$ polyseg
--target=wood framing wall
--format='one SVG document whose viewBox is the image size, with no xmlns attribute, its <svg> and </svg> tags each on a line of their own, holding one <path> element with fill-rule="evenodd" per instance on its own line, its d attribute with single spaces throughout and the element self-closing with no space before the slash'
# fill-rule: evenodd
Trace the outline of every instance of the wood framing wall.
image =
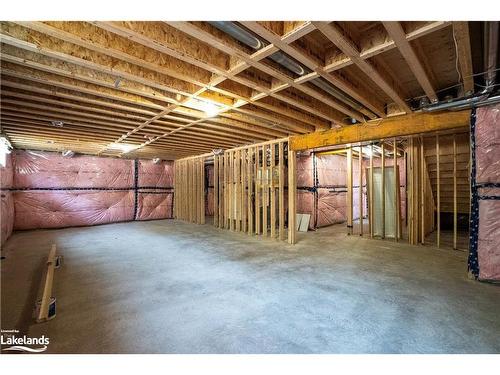
<svg viewBox="0 0 500 375">
<path fill-rule="evenodd" d="M 198 224 L 205 224 L 205 160 L 209 155 L 205 154 L 199 156 L 176 160 L 174 164 L 175 171 L 174 186 L 174 218 Z"/>
<path fill-rule="evenodd" d="M 283 240 L 288 239 L 289 243 L 296 243 L 295 226 L 295 197 L 296 193 L 295 164 L 295 153 L 288 150 L 288 139 L 286 138 L 227 150 L 222 154 L 214 156 L 214 226 L 235 231 Z M 286 235 L 287 219 L 286 212 L 288 212 L 288 235 Z M 285 183 L 288 177 L 288 186 L 285 191 Z M 288 207 L 285 206 L 288 193 Z"/>
</svg>

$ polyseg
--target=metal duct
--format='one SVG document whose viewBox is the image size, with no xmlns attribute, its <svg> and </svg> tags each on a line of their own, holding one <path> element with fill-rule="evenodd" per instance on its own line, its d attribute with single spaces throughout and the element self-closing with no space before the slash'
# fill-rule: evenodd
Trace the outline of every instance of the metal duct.
<svg viewBox="0 0 500 375">
<path fill-rule="evenodd" d="M 462 99 L 458 99 L 442 103 L 438 103 L 422 108 L 422 112 L 435 112 L 447 109 L 452 109 L 455 107 L 466 107 L 471 106 L 487 98 L 489 94 L 484 94 L 478 96 Z"/>
<path fill-rule="evenodd" d="M 208 22 L 214 27 L 230 35 L 237 40 L 254 49 L 259 49 L 264 46 L 264 42 L 259 39 L 251 33 L 233 22 L 227 21 L 218 21 L 216 22 Z M 342 92 L 321 79 L 321 77 L 310 81 L 314 85 L 336 98 L 342 101 L 353 108 L 359 111 L 365 110 L 364 107 Z M 277 51 L 269 56 L 270 59 L 294 73 L 301 76 L 311 71 L 297 62 L 281 51 Z"/>
<path fill-rule="evenodd" d="M 484 37 L 484 47 L 485 45 L 484 56 L 485 87 L 477 96 L 462 99 L 458 99 L 442 103 L 439 103 L 422 108 L 423 112 L 434 112 L 447 109 L 453 111 L 474 107 L 478 107 L 490 104 L 497 103 L 500 97 L 498 96 L 488 98 L 491 94 L 495 85 L 496 75 L 496 71 L 499 30 L 498 29 L 498 22 L 486 22 Z"/>
<path fill-rule="evenodd" d="M 490 97 L 484 100 L 471 105 L 472 104 L 469 104 L 458 106 L 451 108 L 452 111 L 457 111 L 470 108 L 473 107 L 483 107 L 483 106 L 495 104 L 500 102 L 500 94 L 496 96 Z"/>
<path fill-rule="evenodd" d="M 237 40 L 250 47 L 254 49 L 261 49 L 264 45 L 260 40 L 256 38 L 250 33 L 244 29 L 232 22 L 224 21 L 210 21 L 212 22 L 207 22 L 216 28 L 230 35 Z"/>
</svg>

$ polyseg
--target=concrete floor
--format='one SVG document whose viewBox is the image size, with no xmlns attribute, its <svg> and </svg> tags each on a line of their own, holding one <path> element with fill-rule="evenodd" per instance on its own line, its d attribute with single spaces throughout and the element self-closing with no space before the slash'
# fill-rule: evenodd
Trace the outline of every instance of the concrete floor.
<svg viewBox="0 0 500 375">
<path fill-rule="evenodd" d="M 299 234 L 299 243 L 294 246 L 237 233 L 170 220 L 105 225 L 93 227 L 18 232 L 8 241 L 2 254 L 7 258 L 1 261 L 2 329 L 16 328 L 32 337 L 45 333 L 50 338 L 49 353 L 500 353 L 500 287 L 468 280 L 466 272 L 466 253 L 345 235 L 345 226 L 334 226 L 313 232 Z M 57 318 L 42 324 L 33 324 L 31 316 L 43 265 L 51 243 L 56 243 L 60 254 L 64 255 L 64 265 L 56 271 L 54 293 L 58 301 Z"/>
</svg>

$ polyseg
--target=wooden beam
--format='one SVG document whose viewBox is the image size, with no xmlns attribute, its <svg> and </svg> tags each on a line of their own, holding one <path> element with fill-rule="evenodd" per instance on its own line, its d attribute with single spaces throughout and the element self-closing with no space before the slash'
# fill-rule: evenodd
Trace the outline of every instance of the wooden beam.
<svg viewBox="0 0 500 375">
<path fill-rule="evenodd" d="M 363 234 L 363 148 L 361 145 L 359 148 L 358 162 L 359 174 L 359 192 L 358 190 L 359 196 L 359 219 L 360 231 L 359 233 L 361 237 Z"/>
<path fill-rule="evenodd" d="M 407 115 L 393 117 L 372 122 L 319 132 L 303 135 L 299 135 L 290 137 L 290 148 L 296 151 L 312 149 L 320 147 L 340 145 L 351 143 L 362 142 L 400 136 L 407 136 L 439 131 L 462 128 L 468 127 L 470 122 L 470 110 L 462 110 L 464 111 L 433 113 L 415 113 Z"/>
<path fill-rule="evenodd" d="M 290 149 L 288 149 L 288 211 L 288 244 L 296 244 L 296 197 L 297 193 L 296 172 L 296 152 Z"/>
<path fill-rule="evenodd" d="M 456 250 L 457 248 L 457 153 L 456 136 L 457 135 L 453 134 L 453 249 Z"/>
<path fill-rule="evenodd" d="M 436 135 L 435 141 L 436 153 L 436 157 L 437 179 L 437 203 L 436 207 L 437 221 L 437 244 L 436 242 L 438 249 L 440 246 L 440 236 L 441 228 L 440 223 L 441 203 L 440 180 L 440 150 L 439 135 Z"/>
<path fill-rule="evenodd" d="M 333 43 L 352 60 L 355 65 L 357 66 L 397 104 L 407 113 L 412 112 L 410 108 L 406 103 L 404 99 L 394 86 L 382 76 L 369 61 L 361 58 L 360 53 L 354 43 L 344 35 L 344 33 L 337 27 L 327 22 L 312 22 L 316 27 Z"/>
<path fill-rule="evenodd" d="M 385 28 L 394 41 L 399 51 L 404 58 L 420 85 L 431 101 L 437 102 L 438 98 L 435 91 L 425 70 L 413 48 L 406 38 L 406 35 L 400 23 L 396 21 L 384 21 L 383 24 Z"/>
<path fill-rule="evenodd" d="M 346 176 L 347 180 L 346 182 L 347 188 L 347 232 L 350 236 L 353 232 L 353 163 L 352 158 L 353 160 L 353 153 L 352 148 L 350 144 L 347 153 L 347 172 Z"/>
<path fill-rule="evenodd" d="M 452 22 L 453 31 L 453 35 L 456 42 L 461 77 L 463 82 L 464 94 L 473 93 L 474 91 L 473 68 L 470 39 L 468 21 Z"/>
<path fill-rule="evenodd" d="M 374 234 L 374 204 L 373 200 L 374 198 L 374 173 L 373 169 L 374 167 L 373 160 L 374 148 L 373 141 L 370 146 L 370 163 L 369 196 L 369 210 L 370 216 L 369 220 L 370 230 L 370 237 L 373 238 Z"/>
<path fill-rule="evenodd" d="M 377 109 L 377 105 L 365 94 L 361 93 L 348 83 L 342 81 L 335 76 L 328 73 L 320 66 L 315 58 L 306 55 L 302 52 L 291 46 L 281 38 L 257 22 L 253 21 L 243 21 L 242 24 L 260 36 L 272 43 L 280 49 L 316 73 L 315 78 L 321 77 L 329 82 L 334 86 L 344 91 L 369 108 Z M 329 105 L 335 108 L 349 116 L 354 118 L 361 122 L 365 121 L 357 112 L 357 110 L 372 118 L 371 112 L 361 109 L 349 109 L 342 103 L 336 101 L 328 100 Z M 305 91 L 306 87 L 300 86 L 300 90 L 313 95 L 314 90 Z M 313 79 L 310 75 L 308 80 Z M 293 86 L 298 87 L 295 83 Z"/>
<path fill-rule="evenodd" d="M 390 50 L 396 48 L 395 41 L 385 37 L 382 42 L 375 40 L 370 40 L 365 43 L 368 47 L 360 51 L 360 57 L 364 59 L 368 59 Z M 411 41 L 447 27 L 452 24 L 450 21 L 434 21 L 417 28 L 407 33 L 405 37 L 407 41 Z M 340 56 L 336 56 L 334 60 L 326 63 L 325 71 L 332 72 L 353 64 L 353 62 L 347 55 L 343 54 Z"/>
</svg>

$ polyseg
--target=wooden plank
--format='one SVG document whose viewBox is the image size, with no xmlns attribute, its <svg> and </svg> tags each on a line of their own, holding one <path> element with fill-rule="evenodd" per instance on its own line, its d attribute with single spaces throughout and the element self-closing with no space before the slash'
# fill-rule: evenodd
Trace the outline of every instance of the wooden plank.
<svg viewBox="0 0 500 375">
<path fill-rule="evenodd" d="M 271 144 L 270 147 L 271 151 L 270 156 L 270 232 L 271 238 L 276 239 L 276 187 L 274 181 L 275 166 L 276 150 L 276 144 Z"/>
<path fill-rule="evenodd" d="M 425 222 L 426 224 L 425 217 L 425 164 L 424 147 L 423 138 L 421 135 L 420 140 L 420 189 L 420 193 L 421 201 L 420 199 L 421 217 L 421 244 L 424 245 L 425 243 Z"/>
<path fill-rule="evenodd" d="M 288 206 L 288 243 L 292 244 L 296 243 L 296 197 L 297 192 L 296 179 L 296 152 L 290 149 L 288 151 L 288 197 L 289 201 Z"/>
<path fill-rule="evenodd" d="M 235 167 L 235 203 L 236 207 L 235 222 L 235 230 L 240 232 L 241 228 L 241 172 L 241 155 L 240 150 L 235 152 L 235 161 L 234 159 Z"/>
<path fill-rule="evenodd" d="M 214 178 L 213 176 L 214 184 L 214 198 L 213 202 L 214 206 L 213 211 L 214 212 L 213 225 L 218 228 L 219 216 L 219 209 L 218 211 L 219 203 L 219 156 L 215 155 L 214 155 Z"/>
<path fill-rule="evenodd" d="M 457 148 L 456 141 L 456 137 L 457 136 L 453 135 L 453 149 L 454 153 L 453 176 L 453 249 L 456 250 L 457 248 L 457 161 L 456 155 Z"/>
<path fill-rule="evenodd" d="M 403 57 L 426 94 L 431 101 L 438 101 L 438 98 L 429 78 L 415 51 L 406 38 L 406 35 L 399 21 L 383 21 L 383 25 L 395 43 L 399 51 Z"/>
<path fill-rule="evenodd" d="M 235 230 L 235 225 L 236 217 L 235 213 L 236 209 L 235 192 L 235 152 L 230 150 L 229 156 L 230 154 L 229 169 L 230 167 L 229 173 L 230 179 L 229 188 L 230 198 L 229 196 L 230 210 L 230 230 L 233 231 Z"/>
<path fill-rule="evenodd" d="M 399 203 L 398 199 L 399 195 L 399 181 L 398 176 L 397 153 L 398 153 L 397 146 L 397 141 L 394 137 L 393 144 L 393 160 L 394 166 L 393 164 L 394 182 L 394 192 L 395 196 L 394 203 L 394 207 L 395 229 L 395 240 L 398 241 L 399 237 L 400 226 L 399 213 Z"/>
<path fill-rule="evenodd" d="M 262 233 L 264 236 L 268 236 L 268 217 L 269 195 L 269 169 L 267 164 L 268 156 L 268 145 L 264 145 L 263 148 L 262 161 L 263 165 L 262 170 L 262 178 L 263 194 L 262 198 L 263 204 L 262 203 L 263 208 L 262 219 Z"/>
<path fill-rule="evenodd" d="M 473 67 L 470 40 L 468 21 L 458 21 L 452 22 L 453 34 L 456 41 L 458 58 L 463 86 L 465 94 L 474 92 Z"/>
<path fill-rule="evenodd" d="M 359 212 L 360 232 L 360 236 L 364 235 L 363 234 L 363 170 L 362 166 L 363 160 L 362 154 L 363 156 L 363 148 L 361 145 L 359 148 L 358 164 L 359 168 Z"/>
<path fill-rule="evenodd" d="M 316 27 L 333 43 L 346 55 L 350 58 L 355 65 L 360 69 L 381 89 L 406 113 L 412 113 L 410 107 L 406 104 L 405 99 L 395 86 L 378 72 L 373 63 L 362 58 L 354 42 L 347 38 L 339 28 L 327 22 L 312 22 Z"/>
<path fill-rule="evenodd" d="M 374 152 L 373 143 L 371 143 L 370 148 L 370 174 L 369 195 L 370 195 L 369 202 L 370 200 L 369 208 L 370 216 L 369 220 L 370 230 L 370 237 L 373 238 L 374 230 L 374 217 L 373 206 L 374 208 L 373 201 L 374 197 L 373 193 L 374 187 L 374 178 L 373 167 L 374 169 L 373 160 L 373 154 Z"/>
<path fill-rule="evenodd" d="M 351 235 L 353 232 L 353 178 L 352 161 L 353 155 L 352 148 L 350 144 L 347 153 L 347 176 L 346 174 L 347 182 L 347 223 L 348 235 Z"/>
<path fill-rule="evenodd" d="M 425 113 L 417 113 L 401 116 L 397 116 L 363 124 L 357 124 L 341 128 L 290 137 L 290 148 L 295 151 L 307 150 L 320 147 L 340 145 L 351 143 L 363 142 L 387 138 L 407 136 L 446 130 L 464 128 L 468 128 L 470 121 L 470 110 L 464 110 L 455 112 Z"/>
<path fill-rule="evenodd" d="M 42 322 L 48 320 L 49 316 L 49 310 L 50 302 L 52 295 L 52 291 L 53 281 L 56 259 L 56 245 L 52 243 L 51 249 L 48 256 L 47 263 L 46 262 L 47 268 L 45 278 L 44 286 L 39 313 L 37 317 L 37 322 Z"/>
<path fill-rule="evenodd" d="M 224 214 L 224 207 L 225 203 L 224 198 L 224 188 L 225 190 L 224 181 L 224 154 L 220 154 L 218 158 L 219 164 L 219 204 L 218 208 L 219 214 L 219 221 L 218 226 L 219 228 L 223 228 L 225 219 Z"/>
<path fill-rule="evenodd" d="M 439 249 L 440 245 L 440 216 L 441 210 L 440 203 L 441 205 L 440 188 L 440 164 L 439 155 L 440 157 L 439 150 L 439 135 L 436 135 L 436 150 L 437 164 L 436 162 L 437 168 L 437 204 L 436 208 L 437 214 L 437 246 Z"/>
<path fill-rule="evenodd" d="M 201 220 L 200 224 L 204 225 L 206 220 L 205 215 L 205 158 L 200 158 L 200 172 L 201 174 L 200 179 L 198 183 L 200 184 L 200 206 Z"/>
<path fill-rule="evenodd" d="M 229 152 L 226 151 L 224 154 L 224 220 L 224 229 L 229 229 Z"/>
<path fill-rule="evenodd" d="M 242 192 L 241 197 L 241 205 L 242 227 L 242 232 L 247 232 L 247 214 L 246 203 L 248 199 L 247 180 L 249 177 L 247 176 L 248 164 L 247 150 L 240 150 L 241 160 L 241 188 Z"/>
<path fill-rule="evenodd" d="M 386 142 L 382 141 L 381 148 L 381 180 L 382 202 L 381 207 L 382 209 L 381 211 L 382 215 L 382 233 L 381 238 L 385 238 L 385 206 L 385 143 Z"/>
<path fill-rule="evenodd" d="M 248 230 L 248 234 L 253 234 L 254 230 L 254 219 L 252 202 L 253 188 L 255 179 L 255 175 L 252 173 L 254 168 L 253 156 L 254 154 L 254 147 L 246 149 L 248 154 L 247 173 L 247 188 L 248 192 L 247 197 L 247 208 Z"/>
<path fill-rule="evenodd" d="M 278 160 L 279 174 L 279 183 L 278 192 L 279 208 L 278 223 L 279 231 L 278 229 L 279 240 L 284 240 L 285 236 L 284 229 L 285 216 L 284 205 L 284 143 L 279 141 L 278 146 L 278 154 L 279 162 Z"/>
<path fill-rule="evenodd" d="M 261 160 L 260 153 L 261 147 L 257 146 L 255 148 L 255 177 L 256 175 L 255 182 L 255 232 L 257 235 L 261 233 L 261 212 L 260 208 L 262 177 L 262 170 L 260 167 L 260 158 Z"/>
</svg>

